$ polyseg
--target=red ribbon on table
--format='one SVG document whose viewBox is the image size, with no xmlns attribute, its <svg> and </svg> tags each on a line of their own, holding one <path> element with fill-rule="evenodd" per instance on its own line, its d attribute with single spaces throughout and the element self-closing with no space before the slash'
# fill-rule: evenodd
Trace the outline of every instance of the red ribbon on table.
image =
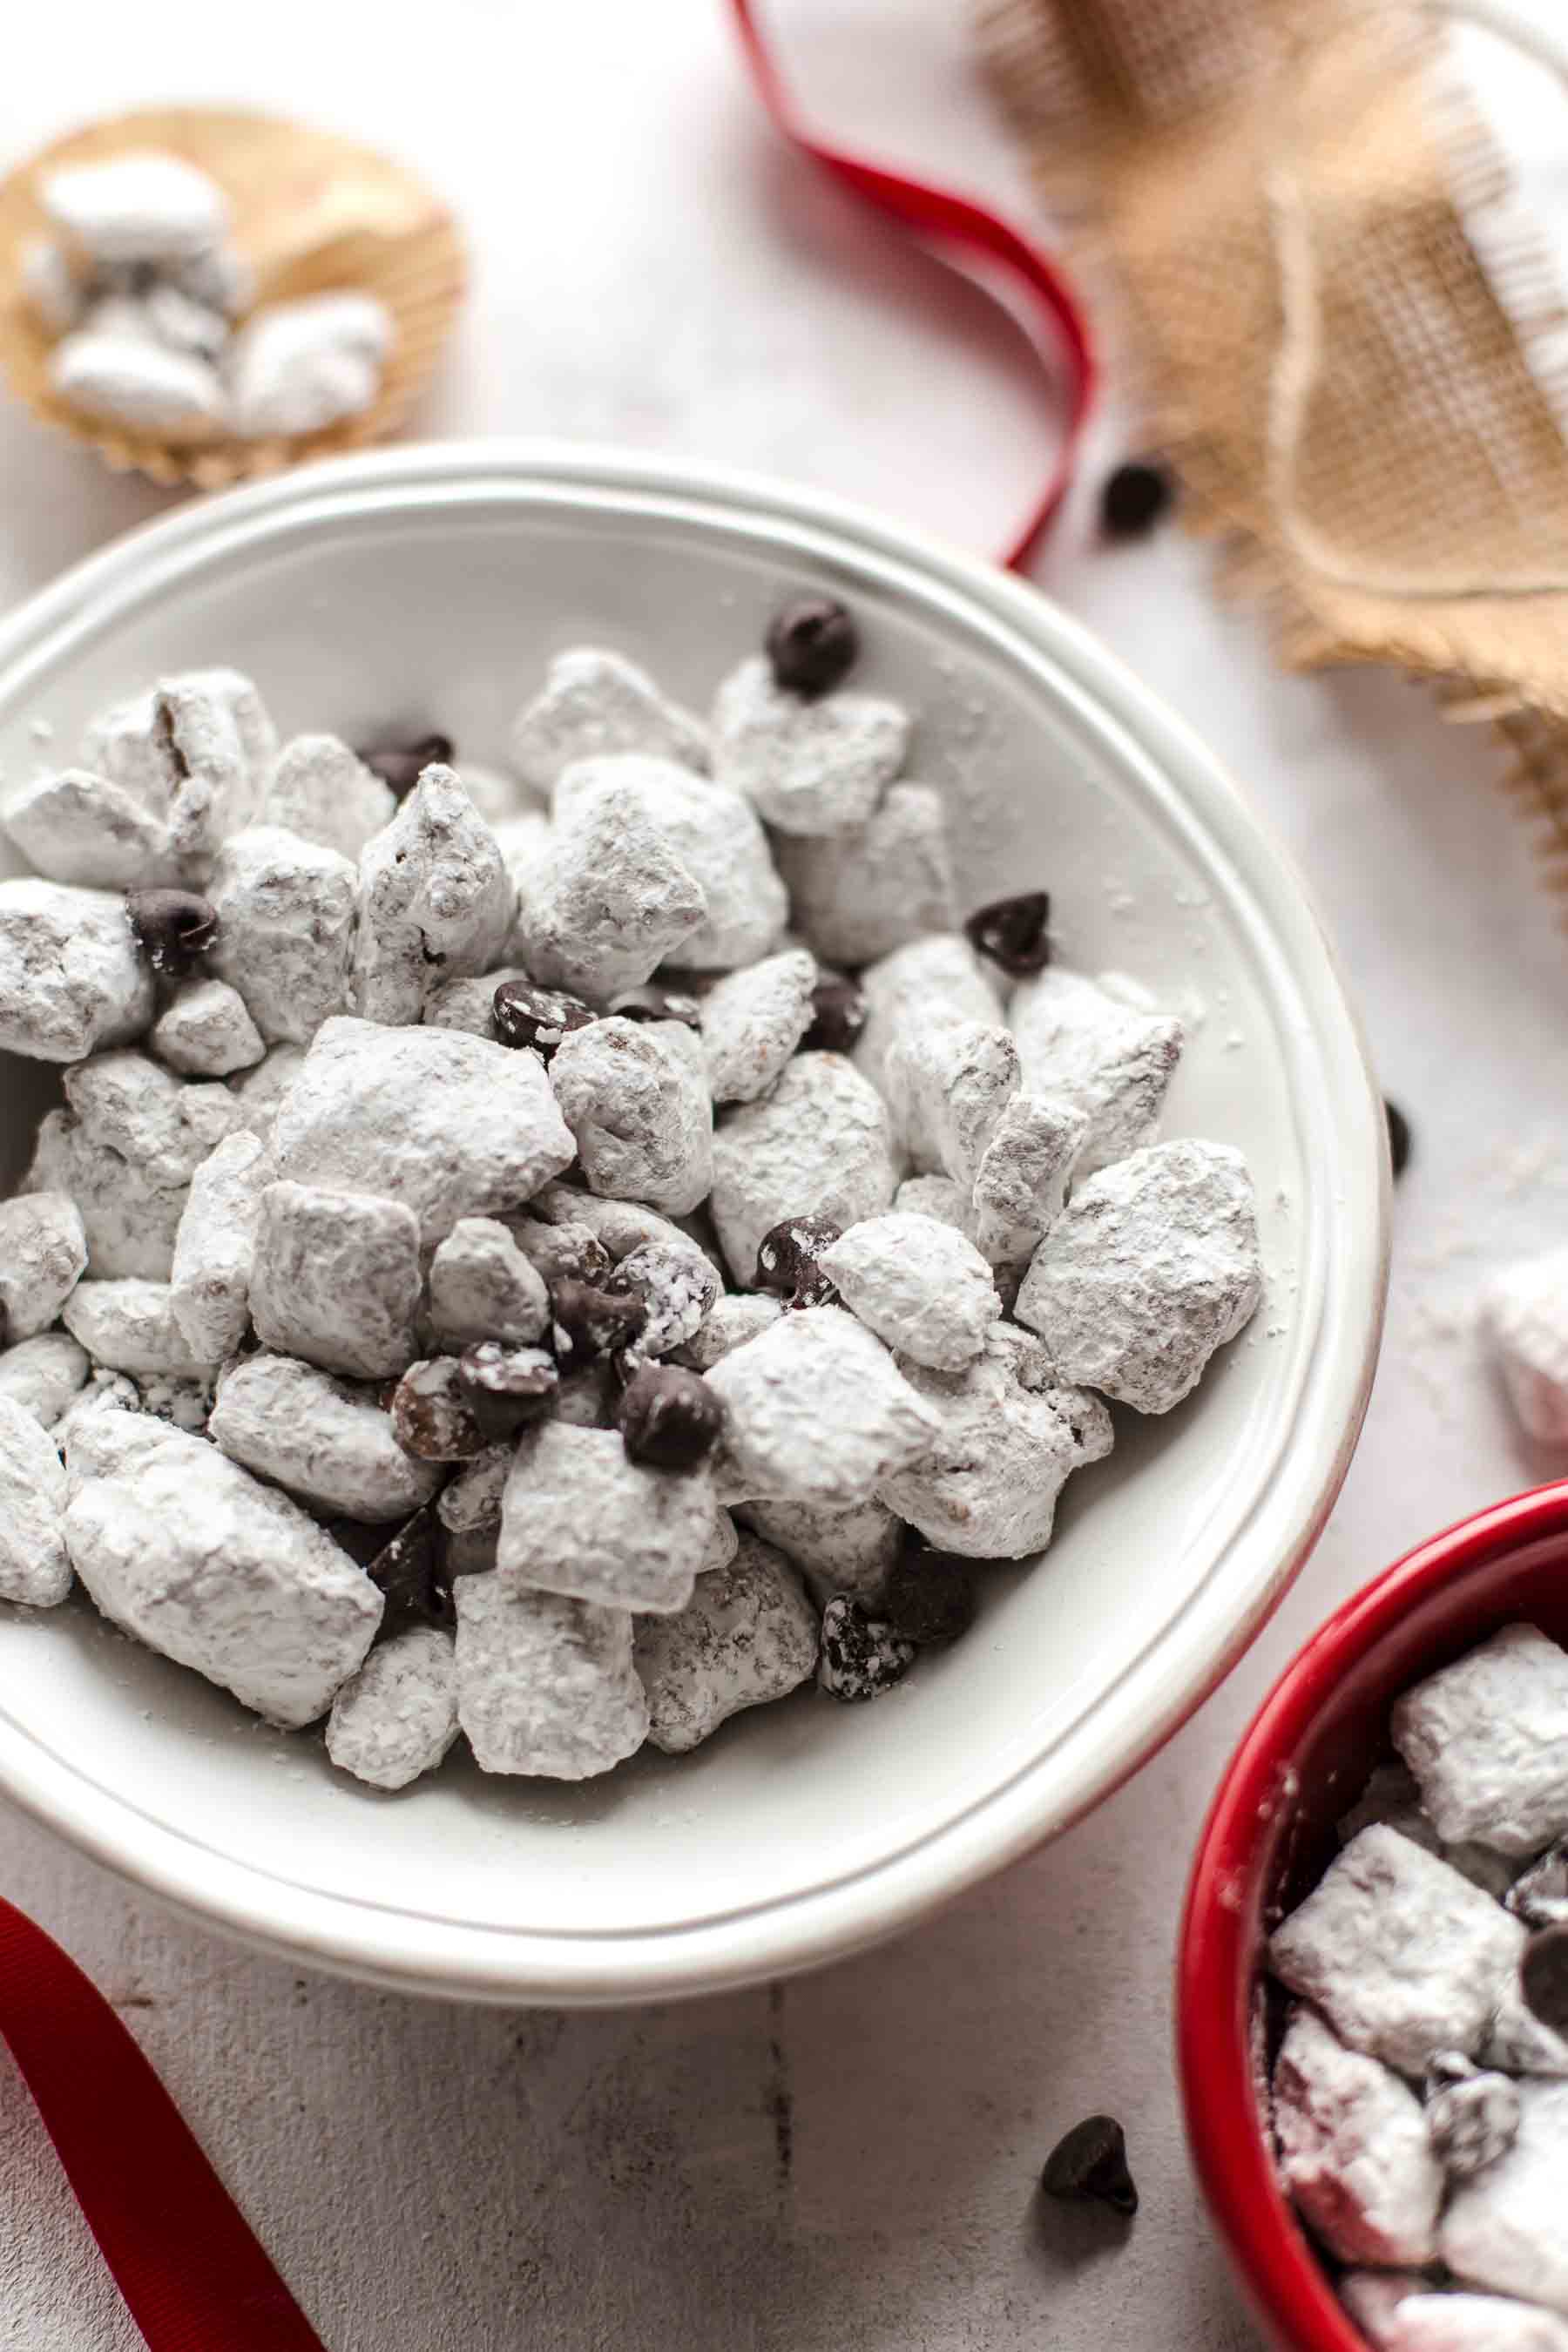
<svg viewBox="0 0 1568 2352">
<path fill-rule="evenodd" d="M 0 1897 L 0 2030 L 37 2105 L 82 2210 L 149 2352 L 324 2352 L 320 2340 L 242 2217 L 146 2057 L 109 2003 L 57 1943 L 12 1905 Z"/>
<path fill-rule="evenodd" d="M 1066 416 L 1063 441 L 1043 491 L 1002 561 L 1008 569 L 1026 569 L 1057 514 L 1073 475 L 1081 439 L 1097 394 L 1098 370 L 1086 311 L 1070 280 L 1042 250 L 1005 221 L 957 193 L 898 173 L 814 137 L 799 120 L 759 24 L 752 0 L 731 0 L 742 43 L 760 100 L 778 129 L 795 148 L 877 211 L 921 236 L 946 243 L 1002 266 L 1031 297 L 1061 352 L 1066 366 Z"/>
</svg>

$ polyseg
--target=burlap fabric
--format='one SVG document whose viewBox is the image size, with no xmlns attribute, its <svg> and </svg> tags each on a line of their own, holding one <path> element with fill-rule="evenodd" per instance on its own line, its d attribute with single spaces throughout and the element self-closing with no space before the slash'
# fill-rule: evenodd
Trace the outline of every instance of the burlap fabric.
<svg viewBox="0 0 1568 2352">
<path fill-rule="evenodd" d="M 1228 582 L 1268 602 L 1284 658 L 1299 667 L 1371 659 L 1433 680 L 1449 718 L 1494 720 L 1512 749 L 1509 782 L 1539 822 L 1547 876 L 1568 891 L 1568 458 L 1550 359 L 1565 322 L 1552 273 L 1454 69 L 1440 18 L 1391 0 L 981 0 L 980 32 L 992 79 L 1027 147 L 1041 192 L 1088 269 L 1110 271 L 1125 302 L 1128 362 L 1137 371 L 1157 440 L 1181 474 L 1186 520 L 1222 541 Z"/>
</svg>

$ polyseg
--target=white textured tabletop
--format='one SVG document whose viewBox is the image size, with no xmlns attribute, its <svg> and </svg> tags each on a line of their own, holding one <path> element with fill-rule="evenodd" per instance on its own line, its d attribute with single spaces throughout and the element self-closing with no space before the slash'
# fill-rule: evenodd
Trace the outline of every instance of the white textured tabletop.
<svg viewBox="0 0 1568 2352">
<path fill-rule="evenodd" d="M 1399 1192 L 1390 1330 L 1363 1444 L 1325 1539 L 1278 1619 L 1203 1713 L 1116 1799 L 1061 1843 L 884 1951 L 773 1991 L 616 2016 L 462 2011 L 300 1976 L 184 1927 L 15 1817 L 0 1816 L 0 1886 L 64 1941 L 118 2002 L 334 2352 L 683 2346 L 696 2352 L 1228 2352 L 1254 2342 L 1205 2222 L 1183 2151 L 1171 2075 L 1171 1951 L 1187 1857 L 1223 1759 L 1277 1668 L 1344 1593 L 1440 1524 L 1552 1471 L 1516 1442 L 1467 1328 L 1477 1285 L 1492 1262 L 1563 1237 L 1568 1205 L 1568 959 L 1479 736 L 1441 727 L 1418 692 L 1387 677 L 1282 677 L 1252 620 L 1215 605 L 1205 557 L 1173 531 L 1129 552 L 1093 545 L 1091 491 L 1124 430 L 1108 415 L 1082 489 L 1038 577 L 1203 729 L 1294 849 L 1337 940 L 1385 1084 L 1413 1115 L 1416 1159 Z M 258 14 L 159 0 L 142 9 L 46 10 L 32 25 L 28 70 L 0 84 L 0 154 L 15 160 L 68 122 L 147 99 L 241 100 L 304 113 L 419 161 L 462 212 L 477 251 L 475 301 L 427 428 L 441 435 L 535 430 L 729 458 L 847 491 L 983 550 L 999 543 L 1035 481 L 1047 422 L 1017 341 L 980 297 L 883 236 L 781 153 L 754 113 L 713 0 L 620 0 L 555 9 L 447 0 L 429 17 L 277 0 Z M 969 66 L 957 0 L 779 0 L 804 89 L 834 125 L 1022 207 L 1025 191 Z M 0 2346 L 35 2352 L 126 2352 L 139 2341 L 103 2273 L 16 2076 L 0 2059 Z M 0 414 L 0 598 L 10 602 L 159 502 Z M 1124 2117 L 1144 2203 L 1123 2242 L 1046 2241 L 1031 2197 L 1040 2160 L 1060 2129 L 1095 2107 Z"/>
</svg>

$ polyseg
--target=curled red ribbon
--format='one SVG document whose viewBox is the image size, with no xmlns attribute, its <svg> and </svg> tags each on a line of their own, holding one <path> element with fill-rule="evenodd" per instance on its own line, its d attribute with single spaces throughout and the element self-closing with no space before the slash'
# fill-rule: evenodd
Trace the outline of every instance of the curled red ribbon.
<svg viewBox="0 0 1568 2352">
<path fill-rule="evenodd" d="M 30 2090 L 89 2224 L 149 2352 L 324 2352 L 320 2340 L 232 2200 L 145 2055 L 109 2003 L 58 1944 L 15 1906 L 0 1898 L 0 2030 Z"/>
<path fill-rule="evenodd" d="M 1080 441 L 1097 394 L 1098 372 L 1087 314 L 1070 281 L 1040 248 L 996 215 L 956 193 L 892 172 L 817 139 L 802 125 L 758 23 L 752 0 L 731 0 L 742 43 L 758 95 L 775 125 L 795 147 L 877 211 L 921 236 L 999 263 L 1025 288 L 1066 362 L 1066 418 L 1062 443 L 1044 490 L 1002 560 L 1008 569 L 1026 569 L 1057 513 L 1074 474 Z"/>
</svg>

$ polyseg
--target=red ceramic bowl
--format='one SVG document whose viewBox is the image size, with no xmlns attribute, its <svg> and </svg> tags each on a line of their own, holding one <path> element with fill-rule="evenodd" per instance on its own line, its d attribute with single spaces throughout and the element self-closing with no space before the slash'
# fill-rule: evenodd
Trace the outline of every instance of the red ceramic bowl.
<svg viewBox="0 0 1568 2352">
<path fill-rule="evenodd" d="M 1359 1795 L 1386 1741 L 1392 1701 L 1415 1680 L 1457 1658 L 1510 1622 L 1523 1620 L 1568 1643 L 1568 1480 L 1498 1505 L 1433 1538 L 1374 1580 L 1331 1618 L 1286 1670 L 1252 1724 L 1225 1775 L 1197 1850 L 1180 1938 L 1176 2005 L 1178 2060 L 1188 2139 L 1215 2221 L 1268 2342 L 1279 2352 L 1366 2352 L 1366 2340 L 1342 2312 L 1311 2243 L 1294 2217 L 1275 2177 L 1250 2051 L 1264 1935 L 1314 1885 L 1338 1847 L 1333 1825 Z"/>
</svg>

